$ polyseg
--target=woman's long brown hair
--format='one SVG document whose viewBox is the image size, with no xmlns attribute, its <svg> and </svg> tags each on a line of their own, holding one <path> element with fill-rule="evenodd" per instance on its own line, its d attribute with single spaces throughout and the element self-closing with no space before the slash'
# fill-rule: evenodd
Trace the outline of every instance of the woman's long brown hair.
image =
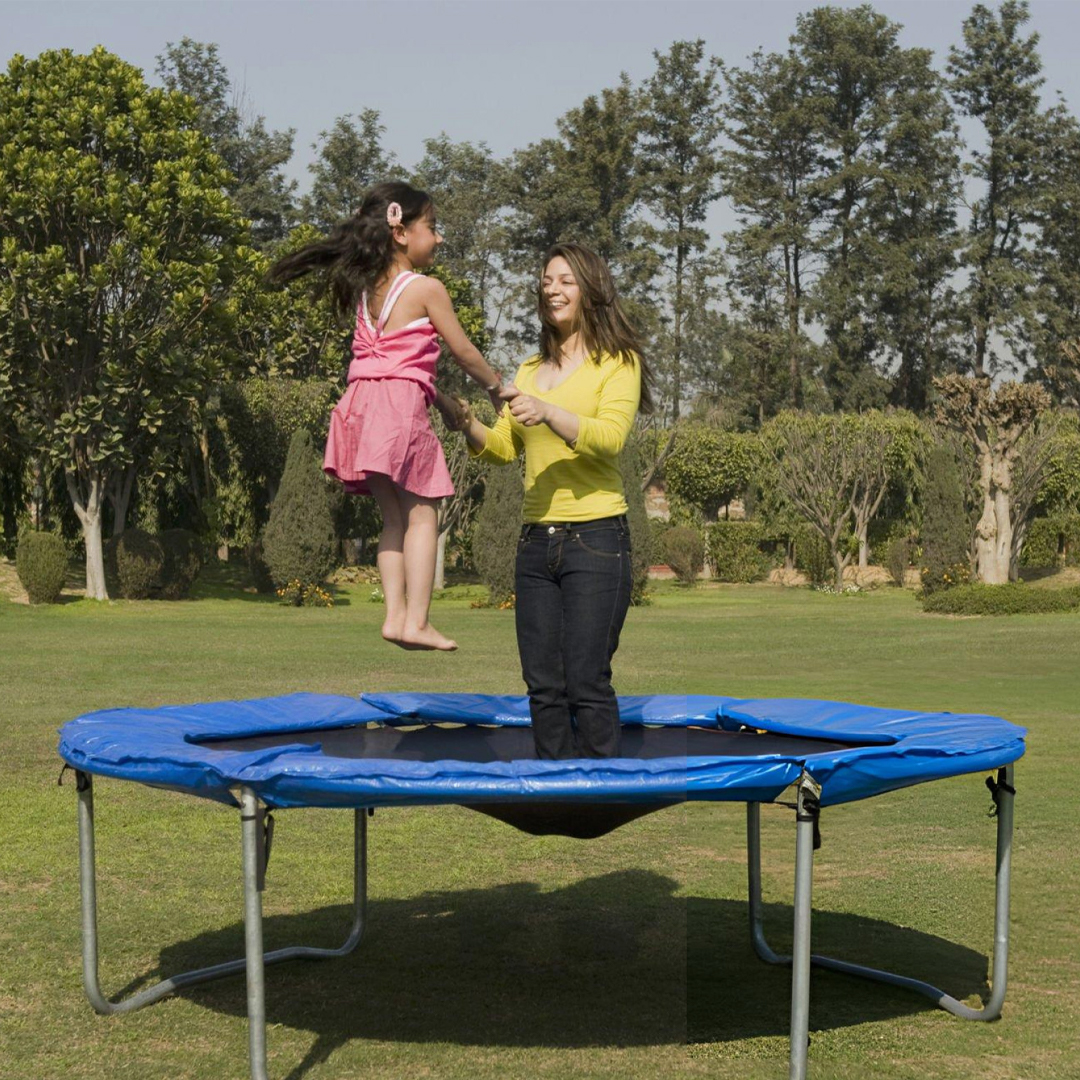
<svg viewBox="0 0 1080 1080">
<path fill-rule="evenodd" d="M 639 363 L 641 375 L 640 413 L 650 413 L 653 409 L 652 391 L 654 378 L 651 368 L 643 356 L 638 333 L 622 309 L 615 284 L 606 262 L 589 248 L 577 242 L 562 242 L 554 245 L 545 253 L 538 289 L 538 312 L 541 323 L 540 344 L 540 359 L 558 364 L 562 356 L 558 328 L 549 308 L 543 284 L 543 275 L 554 258 L 561 257 L 568 263 L 580 291 L 579 315 L 573 330 L 579 332 L 588 354 L 599 364 L 601 352 L 620 359 L 625 363 Z"/>
</svg>

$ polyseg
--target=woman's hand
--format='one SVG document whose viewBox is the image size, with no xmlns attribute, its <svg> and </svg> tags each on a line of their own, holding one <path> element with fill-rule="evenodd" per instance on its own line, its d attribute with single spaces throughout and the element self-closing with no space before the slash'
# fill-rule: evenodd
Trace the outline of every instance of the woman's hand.
<svg viewBox="0 0 1080 1080">
<path fill-rule="evenodd" d="M 527 427 L 547 423 L 550 417 L 550 409 L 548 405 L 537 398 L 520 392 L 515 386 L 511 385 L 503 388 L 502 395 L 504 400 L 508 400 L 511 413 L 518 422 Z"/>
</svg>

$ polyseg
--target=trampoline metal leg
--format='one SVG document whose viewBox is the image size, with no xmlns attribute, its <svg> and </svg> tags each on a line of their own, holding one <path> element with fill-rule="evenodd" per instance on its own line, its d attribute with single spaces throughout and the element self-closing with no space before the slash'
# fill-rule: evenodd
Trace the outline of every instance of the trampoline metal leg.
<svg viewBox="0 0 1080 1080">
<path fill-rule="evenodd" d="M 973 1009 L 927 982 L 817 954 L 809 954 L 809 964 L 893 985 L 920 993 L 951 1013 L 963 1019 L 989 1021 L 999 1018 L 1006 993 L 1012 844 L 1015 792 L 1013 787 L 1014 769 L 1011 764 L 1000 770 L 998 783 L 992 786 L 997 810 L 995 907 L 995 927 L 991 994 L 983 1009 Z M 764 937 L 761 877 L 760 803 L 749 803 L 747 808 L 748 904 L 751 941 L 757 956 L 767 963 L 792 965 L 799 970 L 793 972 L 792 1051 L 791 1077 L 802 1076 L 806 1072 L 796 1073 L 796 1050 L 795 1011 L 798 979 L 802 977 L 799 952 L 809 950 L 809 919 L 812 866 L 812 821 L 797 821 L 797 832 L 794 964 L 792 956 L 776 953 Z M 799 1038 L 804 1057 L 804 1069 L 806 1038 Z M 805 915 L 805 931 L 800 935 L 800 923 Z M 804 853 L 807 842 L 810 850 Z"/>
<path fill-rule="evenodd" d="M 818 813 L 819 786 L 805 774 L 799 786 L 797 800 L 796 846 L 790 1034 L 789 1080 L 806 1080 L 809 1028 L 809 999 L 811 954 L 810 950 L 811 928 L 814 827 Z"/>
<path fill-rule="evenodd" d="M 245 786 L 241 792 L 241 816 L 247 1006 L 249 1026 L 249 1055 L 251 1080 L 266 1080 L 265 986 L 260 879 L 264 868 L 265 850 L 260 834 L 264 816 L 255 793 Z"/>
<path fill-rule="evenodd" d="M 345 956 L 356 948 L 363 935 L 366 913 L 366 810 L 355 810 L 353 919 L 349 934 L 342 946 L 333 949 L 299 946 L 288 947 L 262 955 L 261 946 L 254 950 L 248 924 L 254 922 L 261 943 L 261 902 L 258 891 L 246 888 L 249 869 L 254 873 L 257 887 L 265 858 L 259 833 L 262 817 L 256 806 L 255 820 L 242 822 L 244 857 L 246 958 L 175 975 L 120 1001 L 110 1001 L 101 990 L 98 967 L 94 814 L 92 779 L 89 773 L 76 771 L 78 804 L 83 981 L 86 995 L 95 1011 L 104 1015 L 130 1012 L 159 1000 L 182 988 L 245 972 L 249 959 L 255 954 L 254 967 L 294 959 L 321 959 Z M 256 918 L 251 894 L 253 890 L 258 913 Z"/>
</svg>

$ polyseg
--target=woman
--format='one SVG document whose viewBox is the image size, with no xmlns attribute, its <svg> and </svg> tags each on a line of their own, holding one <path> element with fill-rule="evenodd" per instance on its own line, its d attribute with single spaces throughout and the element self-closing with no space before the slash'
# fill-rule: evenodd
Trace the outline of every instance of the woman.
<svg viewBox="0 0 1080 1080">
<path fill-rule="evenodd" d="M 466 414 L 461 423 L 473 455 L 493 464 L 508 464 L 525 452 L 524 524 L 518 544 L 515 572 L 517 637 L 524 679 L 527 685 L 537 756 L 544 759 L 619 756 L 621 730 L 616 696 L 611 684 L 611 662 L 628 608 L 631 589 L 630 540 L 618 457 L 639 409 L 651 410 L 651 373 L 642 358 L 637 336 L 621 308 L 611 274 L 603 260 L 583 245 L 562 242 L 548 251 L 538 292 L 541 339 L 540 353 L 521 364 L 512 386 L 502 389 L 508 403 L 492 429 Z"/>
</svg>

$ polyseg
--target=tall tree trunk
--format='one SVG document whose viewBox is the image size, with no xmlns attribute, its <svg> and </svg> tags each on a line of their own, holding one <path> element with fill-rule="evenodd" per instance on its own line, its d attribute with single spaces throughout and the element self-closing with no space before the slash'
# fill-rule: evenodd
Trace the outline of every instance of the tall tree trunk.
<svg viewBox="0 0 1080 1080">
<path fill-rule="evenodd" d="M 102 511 L 106 487 L 104 479 L 98 471 L 91 466 L 85 499 L 79 490 L 78 479 L 73 469 L 65 469 L 65 481 L 73 506 L 82 526 L 86 553 L 86 594 L 89 599 L 108 600 L 104 568 L 102 537 Z"/>
<path fill-rule="evenodd" d="M 675 300 L 674 325 L 672 422 L 677 423 L 681 412 L 681 351 L 682 347 L 683 283 L 685 256 L 684 247 L 680 244 L 676 249 Z M 683 223 L 680 217 L 678 230 L 682 233 Z"/>
<path fill-rule="evenodd" d="M 798 251 L 791 251 L 786 245 L 784 254 L 786 271 L 785 290 L 785 303 L 787 314 L 787 341 L 788 363 L 792 405 L 796 409 L 802 409 L 804 402 L 801 365 L 799 355 L 799 320 Z"/>
<path fill-rule="evenodd" d="M 126 525 L 126 520 L 134 485 L 136 470 L 135 465 L 131 465 L 121 473 L 115 474 L 110 481 L 108 489 L 108 498 L 113 510 L 112 536 L 116 537 L 124 532 Z"/>
<path fill-rule="evenodd" d="M 864 569 L 868 567 L 868 555 L 869 549 L 867 533 L 868 529 L 868 525 L 860 525 L 858 533 L 859 548 L 858 561 L 859 568 Z"/>
</svg>

